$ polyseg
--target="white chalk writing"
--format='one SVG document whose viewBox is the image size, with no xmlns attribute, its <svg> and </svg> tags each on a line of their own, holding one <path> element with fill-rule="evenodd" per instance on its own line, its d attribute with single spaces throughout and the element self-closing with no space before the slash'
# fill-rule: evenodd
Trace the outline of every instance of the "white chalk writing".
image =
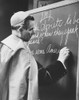
<svg viewBox="0 0 79 100">
<path fill-rule="evenodd" d="M 46 53 L 54 53 L 58 54 L 59 52 L 59 50 L 57 48 L 53 49 L 52 46 L 52 44 L 49 44 L 46 50 Z"/>
<path fill-rule="evenodd" d="M 31 51 L 33 55 L 41 55 L 45 54 L 52 53 L 58 54 L 60 50 L 61 49 L 54 48 L 53 49 L 52 44 L 49 44 L 46 49 L 47 50 L 42 49 L 38 49 L 34 50 Z"/>
<path fill-rule="evenodd" d="M 79 27 L 78 29 L 79 25 L 79 18 L 76 12 L 72 13 L 74 14 L 67 14 L 69 15 L 65 16 L 65 20 L 63 17 L 59 18 L 61 17 L 56 17 L 52 15 L 52 11 L 50 10 L 51 11 L 42 12 L 41 15 L 40 19 L 38 24 L 37 24 L 39 28 L 38 29 L 37 33 L 33 36 L 29 43 L 30 44 L 36 44 L 40 45 L 41 42 L 42 44 L 43 39 L 46 38 L 51 37 L 52 39 L 57 36 L 59 39 L 59 43 L 58 43 L 61 47 L 62 43 L 63 45 L 67 45 L 68 44 L 69 36 L 72 35 L 76 36 L 78 39 L 78 35 Z M 53 53 L 57 53 L 60 51 L 56 49 L 54 49 L 52 48 L 52 44 L 49 44 L 46 50 L 42 50 L 44 49 L 40 50 L 40 49 L 33 51 L 33 54 L 40 55 L 38 54 Z"/>
<path fill-rule="evenodd" d="M 77 16 L 76 12 L 75 12 L 73 20 L 73 24 L 78 24 L 79 22 L 79 18 L 77 18 Z"/>
</svg>

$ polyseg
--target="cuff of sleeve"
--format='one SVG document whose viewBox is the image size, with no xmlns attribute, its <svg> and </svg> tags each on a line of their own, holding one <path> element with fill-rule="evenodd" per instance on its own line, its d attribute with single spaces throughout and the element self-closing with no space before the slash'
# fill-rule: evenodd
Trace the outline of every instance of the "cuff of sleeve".
<svg viewBox="0 0 79 100">
<path fill-rule="evenodd" d="M 67 71 L 67 68 L 63 62 L 59 60 L 56 61 L 60 61 L 63 65 L 63 66 Z"/>
</svg>

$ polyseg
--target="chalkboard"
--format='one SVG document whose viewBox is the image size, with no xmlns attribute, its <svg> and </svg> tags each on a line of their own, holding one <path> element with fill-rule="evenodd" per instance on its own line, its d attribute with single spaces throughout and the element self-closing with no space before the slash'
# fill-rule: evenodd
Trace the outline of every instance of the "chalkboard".
<svg viewBox="0 0 79 100">
<path fill-rule="evenodd" d="M 71 3 L 70 2 L 70 1 L 62 1 L 61 3 L 56 3 L 56 6 L 57 5 L 63 3 L 62 6 L 52 7 L 55 6 L 55 4 L 51 5 L 46 6 L 44 10 L 44 7 L 39 10 L 39 8 L 37 8 L 36 13 L 32 14 L 34 17 L 36 21 L 36 25 L 38 29 L 37 34 L 33 36 L 30 42 L 29 41 L 30 46 L 30 50 L 31 49 L 34 56 L 37 61 L 38 61 L 45 67 L 50 64 L 54 63 L 57 59 L 58 58 L 58 54 L 61 48 L 65 47 L 65 46 L 69 48 L 71 52 L 71 56 L 67 64 L 69 69 L 68 73 L 62 78 L 53 86 L 44 87 L 40 88 L 41 93 L 40 94 L 41 100 L 76 100 L 76 82 L 77 72 L 78 54 L 78 45 L 79 27 L 79 4 L 78 0 L 70 0 L 72 1 L 76 1 Z M 33 12 L 34 10 L 30 11 Z M 66 2 L 66 4 L 65 6 L 65 2 Z"/>
</svg>

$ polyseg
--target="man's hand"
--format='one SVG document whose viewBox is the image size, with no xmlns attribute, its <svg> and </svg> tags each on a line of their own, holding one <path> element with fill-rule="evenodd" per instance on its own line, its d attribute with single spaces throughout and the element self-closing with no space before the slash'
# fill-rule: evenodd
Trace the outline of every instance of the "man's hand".
<svg viewBox="0 0 79 100">
<path fill-rule="evenodd" d="M 60 50 L 58 60 L 62 62 L 64 64 L 66 59 L 68 58 L 70 50 L 69 52 L 69 49 L 66 47 L 65 47 Z"/>
</svg>

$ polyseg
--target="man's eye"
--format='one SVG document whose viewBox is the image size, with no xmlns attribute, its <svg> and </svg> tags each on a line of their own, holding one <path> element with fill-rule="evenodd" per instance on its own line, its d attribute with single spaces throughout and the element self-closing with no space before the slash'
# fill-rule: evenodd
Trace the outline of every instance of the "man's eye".
<svg viewBox="0 0 79 100">
<path fill-rule="evenodd" d="M 32 31 L 33 29 L 34 28 L 30 28 L 29 31 Z"/>
</svg>

